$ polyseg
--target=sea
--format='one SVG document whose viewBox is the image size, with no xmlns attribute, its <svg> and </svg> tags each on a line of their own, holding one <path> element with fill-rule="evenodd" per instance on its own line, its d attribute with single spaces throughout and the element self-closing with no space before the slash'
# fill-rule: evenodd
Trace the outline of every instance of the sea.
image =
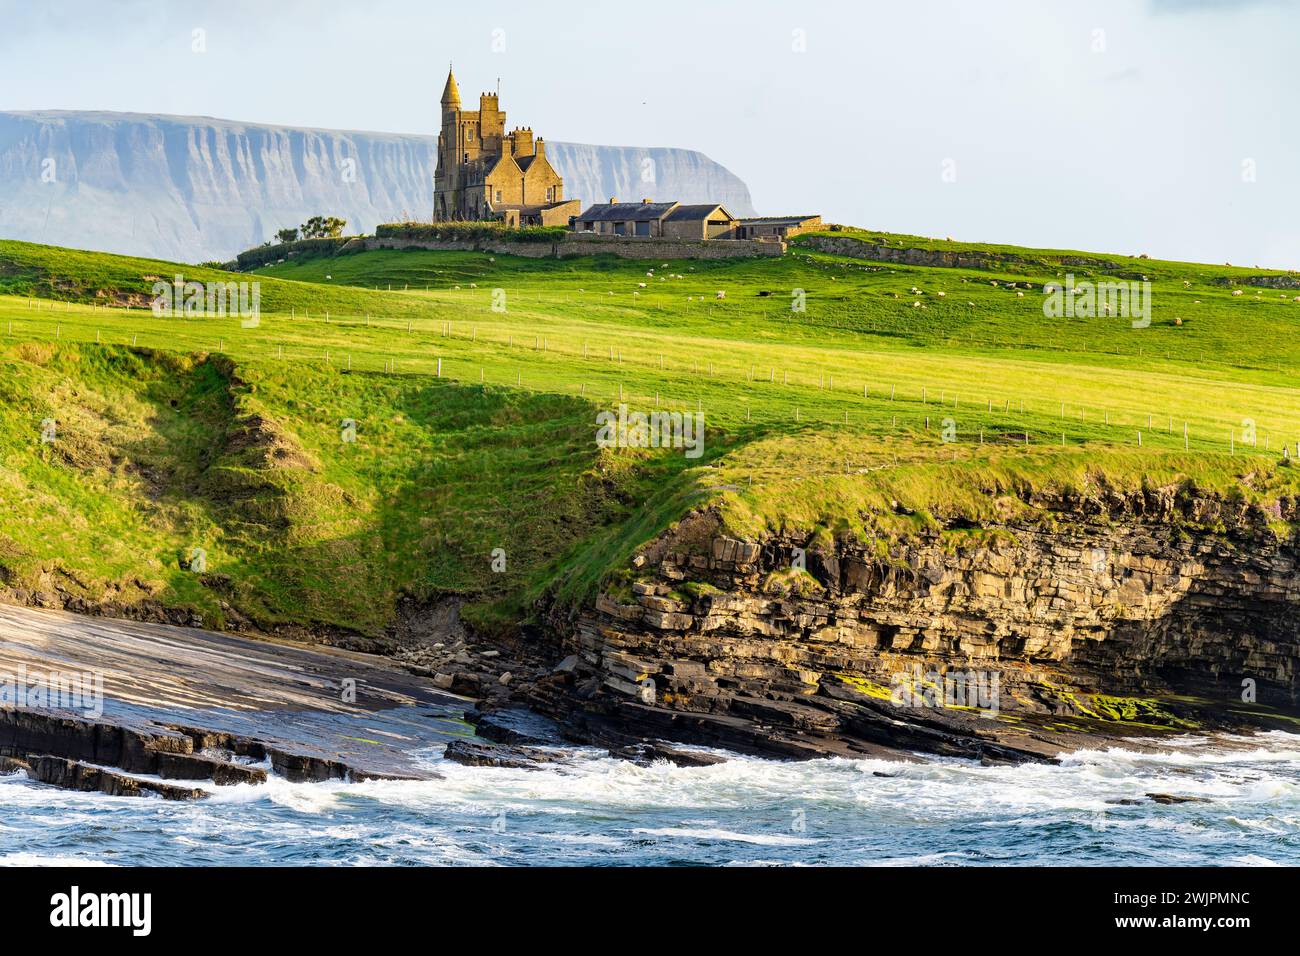
<svg viewBox="0 0 1300 956">
<path fill-rule="evenodd" d="M 292 783 L 272 776 L 266 784 L 212 787 L 209 798 L 192 803 L 69 792 L 34 783 L 21 773 L 0 777 L 0 863 L 11 865 L 87 865 L 526 866 L 538 864 L 584 866 L 911 866 L 1156 865 L 1160 866 L 1293 865 L 1300 863 L 1300 735 L 1274 732 L 1247 737 L 1187 737 L 1161 741 L 1158 750 L 1114 748 L 1069 753 L 1056 765 L 985 766 L 962 759 L 930 759 L 923 762 L 833 759 L 791 762 L 735 755 L 713 766 L 638 765 L 597 750 L 575 749 L 570 760 L 533 769 L 470 767 L 443 760 L 441 744 L 416 754 L 439 778 L 420 782 Z M 1183 802 L 1159 803 L 1151 794 L 1168 794 Z"/>
</svg>

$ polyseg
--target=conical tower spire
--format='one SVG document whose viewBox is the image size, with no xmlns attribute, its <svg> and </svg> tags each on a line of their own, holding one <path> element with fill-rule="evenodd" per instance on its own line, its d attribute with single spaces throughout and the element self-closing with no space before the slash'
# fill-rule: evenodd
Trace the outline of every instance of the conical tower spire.
<svg viewBox="0 0 1300 956">
<path fill-rule="evenodd" d="M 460 96 L 457 84 L 450 63 L 448 76 L 441 100 L 441 103 L 444 109 L 458 109 L 461 104 Z"/>
</svg>

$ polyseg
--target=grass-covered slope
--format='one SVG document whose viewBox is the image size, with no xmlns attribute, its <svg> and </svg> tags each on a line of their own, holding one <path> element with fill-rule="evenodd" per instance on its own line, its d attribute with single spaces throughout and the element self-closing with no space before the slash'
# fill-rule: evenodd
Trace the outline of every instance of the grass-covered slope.
<svg viewBox="0 0 1300 956">
<path fill-rule="evenodd" d="M 682 466 L 680 459 L 650 464 L 602 457 L 592 445 L 585 406 L 572 398 L 414 377 L 238 364 L 225 357 L 99 347 L 26 343 L 0 351 L 0 585 L 100 601 L 192 608 L 212 625 L 243 617 L 264 628 L 297 624 L 377 635 L 391 620 L 400 595 L 426 600 L 456 595 L 486 620 L 527 613 L 522 605 L 557 573 L 557 559 L 568 555 L 572 572 L 582 575 L 580 549 L 596 532 L 615 525 Z"/>
<path fill-rule="evenodd" d="M 0 241 L 0 311 L 0 585 L 134 598 L 199 609 L 207 621 L 240 614 L 262 624 L 320 625 L 376 633 L 391 620 L 399 597 L 463 596 L 481 620 L 519 618 L 544 591 L 576 602 L 641 544 L 695 506 L 715 500 L 738 533 L 794 527 L 853 533 L 872 515 L 995 517 L 1005 496 L 1103 481 L 1122 487 L 1184 482 L 1265 502 L 1296 493 L 1296 472 L 1279 452 L 1300 439 L 1298 293 L 1243 284 L 1254 270 L 989 247 L 1006 258 L 1006 271 L 895 265 L 796 249 L 781 259 L 634 262 L 602 257 L 559 261 L 465 252 L 375 252 L 297 260 L 245 275 Z M 1152 325 L 1136 330 L 1127 318 L 1047 319 L 1041 286 L 1067 270 L 1092 280 L 1144 271 L 1154 284 Z M 636 408 L 704 412 L 709 429 L 706 456 L 596 448 L 594 415 L 623 401 Z M 179 274 L 201 281 L 261 281 L 263 314 L 254 328 L 234 317 L 156 317 L 140 305 L 155 279 Z M 195 574 L 183 559 L 194 546 L 207 549 L 207 573 Z M 924 249 L 922 242 L 870 233 L 865 239 Z M 55 419 L 57 440 L 42 444 L 40 423 Z M 343 419 L 357 421 L 357 442 L 341 440 Z M 492 571 L 491 552 L 504 549 L 507 571 Z"/>
</svg>

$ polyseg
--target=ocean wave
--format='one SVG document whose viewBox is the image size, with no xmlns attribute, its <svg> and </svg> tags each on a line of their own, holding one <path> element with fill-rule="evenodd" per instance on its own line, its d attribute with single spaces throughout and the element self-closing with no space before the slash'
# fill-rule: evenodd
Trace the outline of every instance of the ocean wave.
<svg viewBox="0 0 1300 956">
<path fill-rule="evenodd" d="M 471 865 L 694 863 L 721 865 L 965 865 L 1057 862 L 1183 864 L 1248 859 L 1300 863 L 1300 736 L 1274 733 L 1238 738 L 1177 737 L 1152 750 L 1116 748 L 1068 754 L 1060 764 L 984 765 L 956 758 L 914 762 L 836 758 L 798 762 L 729 755 L 725 762 L 703 767 L 641 766 L 589 748 L 567 763 L 534 769 L 468 767 L 428 755 L 439 780 L 293 783 L 272 775 L 266 783 L 207 788 L 209 798 L 190 804 L 59 791 L 19 777 L 2 778 L 0 790 L 0 862 L 38 860 L 201 863 L 376 865 L 410 864 Z M 1146 798 L 1157 791 L 1211 801 L 1160 805 Z"/>
<path fill-rule="evenodd" d="M 742 833 L 716 828 L 700 829 L 683 827 L 679 828 L 636 828 L 631 831 L 635 834 L 678 838 L 693 840 L 740 842 L 769 846 L 799 846 L 815 844 L 820 841 L 814 838 L 806 838 L 768 834 L 758 834 Z"/>
<path fill-rule="evenodd" d="M 19 851 L 0 855 L 0 867 L 113 867 L 112 863 L 74 856 L 56 855 L 50 855 Z"/>
</svg>

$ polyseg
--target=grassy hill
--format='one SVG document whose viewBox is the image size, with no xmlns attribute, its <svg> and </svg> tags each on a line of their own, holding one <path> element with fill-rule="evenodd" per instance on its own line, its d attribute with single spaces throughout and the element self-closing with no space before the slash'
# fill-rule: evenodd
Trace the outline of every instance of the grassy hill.
<svg viewBox="0 0 1300 956">
<path fill-rule="evenodd" d="M 714 501 L 739 533 L 786 527 L 850 532 L 897 514 L 987 520 L 998 497 L 1104 481 L 1125 487 L 1186 482 L 1264 501 L 1297 493 L 1296 471 L 1279 450 L 1300 440 L 1296 292 L 1245 285 L 1256 270 L 921 240 L 862 231 L 861 239 L 908 248 L 976 249 L 1000 259 L 979 270 L 895 265 L 795 248 L 782 259 L 634 262 L 605 257 L 557 261 L 465 252 L 373 252 L 292 261 L 249 275 L 0 241 L 0 586 L 196 609 L 208 624 L 247 619 L 258 625 L 382 632 L 402 597 L 459 596 L 482 623 L 520 619 L 543 594 L 581 601 L 640 544 L 694 507 Z M 1070 271 L 1079 279 L 1146 274 L 1154 284 L 1152 325 L 1136 330 L 1126 318 L 1047 319 L 1041 287 Z M 634 408 L 705 412 L 706 455 L 596 448 L 595 414 L 625 401 Z M 199 281 L 260 281 L 262 313 L 255 328 L 227 318 L 156 317 L 146 309 L 152 282 L 178 274 Z M 206 550 L 206 571 L 189 570 L 194 547 Z M 344 419 L 356 422 L 356 442 L 342 440 Z M 494 548 L 506 553 L 506 571 L 491 569 Z M 55 440 L 42 442 L 42 422 L 53 419 Z"/>
</svg>

